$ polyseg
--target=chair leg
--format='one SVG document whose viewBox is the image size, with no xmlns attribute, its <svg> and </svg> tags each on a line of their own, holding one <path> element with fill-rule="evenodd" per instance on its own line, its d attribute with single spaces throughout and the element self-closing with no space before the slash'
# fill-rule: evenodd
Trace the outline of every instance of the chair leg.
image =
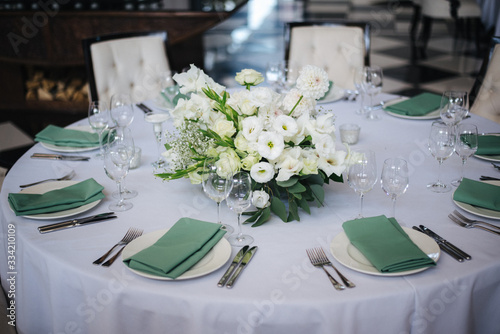
<svg viewBox="0 0 500 334">
<path fill-rule="evenodd" d="M 422 23 L 423 26 L 420 38 L 421 40 L 421 50 L 420 50 L 422 59 L 426 59 L 427 57 L 427 49 L 428 41 L 429 41 L 432 29 L 432 25 L 433 19 L 429 17 L 425 16 L 423 16 Z"/>
</svg>

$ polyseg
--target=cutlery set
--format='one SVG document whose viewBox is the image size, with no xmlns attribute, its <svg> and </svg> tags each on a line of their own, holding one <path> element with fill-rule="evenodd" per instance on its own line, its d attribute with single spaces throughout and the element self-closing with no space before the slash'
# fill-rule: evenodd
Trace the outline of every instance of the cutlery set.
<svg viewBox="0 0 500 334">
<path fill-rule="evenodd" d="M 38 227 L 39 232 L 43 234 L 44 233 L 52 232 L 64 229 L 90 224 L 98 222 L 105 220 L 112 219 L 118 217 L 112 212 L 104 213 L 87 217 L 76 219 L 66 221 L 42 226 Z"/>
<path fill-rule="evenodd" d="M 337 270 L 337 269 L 331 262 L 327 257 L 325 253 L 322 248 L 317 248 L 313 249 L 307 249 L 306 252 L 309 258 L 312 265 L 318 267 L 322 268 L 330 280 L 336 290 L 343 290 L 347 287 L 350 288 L 354 288 L 356 285 L 349 280 Z M 343 284 L 341 284 L 327 271 L 325 267 L 327 265 L 332 267 L 342 280 Z"/>
<path fill-rule="evenodd" d="M 114 245 L 111 249 L 102 256 L 92 263 L 98 265 L 102 264 L 102 266 L 109 267 L 116 260 L 123 250 L 127 244 L 142 235 L 143 231 L 142 229 L 133 228 L 129 228 L 129 229 L 120 241 Z M 119 251 L 108 260 L 104 262 L 109 255 L 113 252 L 115 248 L 119 247 L 122 246 Z"/>
<path fill-rule="evenodd" d="M 59 160 L 76 161 L 87 161 L 91 158 L 86 156 L 68 155 L 55 154 L 37 153 L 33 153 L 30 158 L 41 159 Z"/>
<path fill-rule="evenodd" d="M 495 225 L 482 221 L 476 220 L 472 220 L 464 216 L 457 211 L 455 209 L 454 214 L 449 214 L 448 217 L 454 222 L 458 225 L 465 228 L 478 228 L 489 232 L 495 234 L 500 235 L 500 226 Z M 482 226 L 485 225 L 487 226 Z"/>
<path fill-rule="evenodd" d="M 471 256 L 454 245 L 434 232 L 423 225 L 419 225 L 419 227 L 413 225 L 413 229 L 414 229 L 427 235 L 436 241 L 442 251 L 443 251 L 454 258 L 459 262 L 464 262 L 464 260 L 471 260 Z"/>
<path fill-rule="evenodd" d="M 223 287 L 224 285 L 228 288 L 232 288 L 236 280 L 240 276 L 241 272 L 247 265 L 254 255 L 258 248 L 257 246 L 253 246 L 250 250 L 248 245 L 244 245 L 241 249 L 232 260 L 231 264 L 217 284 L 218 287 Z"/>
</svg>

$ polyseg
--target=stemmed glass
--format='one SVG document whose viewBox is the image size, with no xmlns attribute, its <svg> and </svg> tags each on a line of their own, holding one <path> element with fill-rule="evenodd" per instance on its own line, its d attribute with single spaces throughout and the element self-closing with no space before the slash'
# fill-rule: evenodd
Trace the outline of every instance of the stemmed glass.
<svg viewBox="0 0 500 334">
<path fill-rule="evenodd" d="M 279 78 L 279 83 L 281 91 L 285 93 L 291 90 L 295 86 L 298 75 L 299 69 L 295 62 L 291 61 L 284 61 L 280 63 Z"/>
<path fill-rule="evenodd" d="M 117 93 L 112 95 L 110 105 L 110 114 L 111 118 L 116 125 L 116 129 L 117 135 L 122 135 L 127 127 L 128 128 L 133 121 L 134 117 L 134 108 L 131 96 L 129 94 L 121 93 Z M 130 199 L 136 197 L 139 193 L 135 190 L 129 190 L 126 186 L 124 180 L 122 183 L 122 196 L 126 199 Z M 118 197 L 120 195 L 115 192 L 113 194 L 114 197 Z"/>
<path fill-rule="evenodd" d="M 231 210 L 237 213 L 238 221 L 238 233 L 231 235 L 228 240 L 232 246 L 242 246 L 251 244 L 254 240 L 251 236 L 242 233 L 241 220 L 241 215 L 251 204 L 252 194 L 251 179 L 248 172 L 240 171 L 235 174 L 232 180 L 232 188 L 226 199 L 226 203 Z"/>
<path fill-rule="evenodd" d="M 377 180 L 377 170 L 375 154 L 372 150 L 365 150 L 357 152 L 357 159 L 349 166 L 348 175 L 348 184 L 360 197 L 360 206 L 359 213 L 357 218 L 363 218 L 363 199 L 365 194 L 373 188 Z"/>
<path fill-rule="evenodd" d="M 96 158 L 102 159 L 104 155 L 103 142 L 103 134 L 109 126 L 109 112 L 107 107 L 105 103 L 100 101 L 92 101 L 89 106 L 88 113 L 88 119 L 89 123 L 94 130 L 98 133 L 100 150 L 98 154 L 95 155 Z"/>
<path fill-rule="evenodd" d="M 156 161 L 152 163 L 152 166 L 156 168 L 160 168 L 164 167 L 165 163 L 161 154 L 162 133 L 163 133 L 162 125 L 165 121 L 169 119 L 169 113 L 162 111 L 156 111 L 146 113 L 144 116 L 145 121 L 151 123 L 153 126 L 153 130 L 155 137 L 157 145 L 158 157 Z"/>
<path fill-rule="evenodd" d="M 271 86 L 273 90 L 278 91 L 279 89 L 280 69 L 280 63 L 278 62 L 268 62 L 266 68 L 266 77 L 267 83 Z"/>
<path fill-rule="evenodd" d="M 443 122 L 450 126 L 455 127 L 468 113 L 468 93 L 464 91 L 445 91 L 442 96 L 440 106 L 440 116 Z"/>
<path fill-rule="evenodd" d="M 452 127 L 441 121 L 433 121 L 428 141 L 430 153 L 438 160 L 439 165 L 437 181 L 427 185 L 427 188 L 435 192 L 442 193 L 450 191 L 451 187 L 443 183 L 440 179 L 441 164 L 453 154 L 455 143 L 455 136 Z"/>
<path fill-rule="evenodd" d="M 359 109 L 356 110 L 356 114 L 360 115 L 364 115 L 366 113 L 365 100 L 366 100 L 364 88 L 364 67 L 363 67 L 356 69 L 354 73 L 354 78 L 353 82 L 358 94 L 359 100 L 360 101 L 359 105 Z"/>
<path fill-rule="evenodd" d="M 174 73 L 170 71 L 166 71 L 161 75 L 160 90 L 160 95 L 162 96 L 163 102 L 166 102 L 168 107 L 171 108 L 175 106 L 174 100 L 176 95 L 179 93 L 179 87 L 176 83 L 173 78 Z"/>
<path fill-rule="evenodd" d="M 122 195 L 122 183 L 128 173 L 131 160 L 134 154 L 135 148 L 134 142 L 130 134 L 125 134 L 131 130 L 125 129 L 121 135 L 116 132 L 115 128 L 110 133 L 104 156 L 104 169 L 107 176 L 116 182 L 118 190 L 119 198 L 118 202 L 110 204 L 109 209 L 113 211 L 126 211 L 133 207 L 133 203 L 126 202 Z"/>
<path fill-rule="evenodd" d="M 373 97 L 381 92 L 382 88 L 383 80 L 383 74 L 382 69 L 378 66 L 367 66 L 363 68 L 362 79 L 362 88 L 365 94 L 369 96 L 369 102 L 367 118 L 370 120 L 376 120 L 380 119 L 380 116 L 373 113 L 374 109 L 373 104 Z"/>
<path fill-rule="evenodd" d="M 460 185 L 464 175 L 464 170 L 467 159 L 477 151 L 478 145 L 478 131 L 476 126 L 472 124 L 459 124 L 457 130 L 456 134 L 455 153 L 462 159 L 461 170 L 461 174 L 460 178 L 452 181 L 451 183 L 454 187 Z"/>
<path fill-rule="evenodd" d="M 202 183 L 203 189 L 206 195 L 217 203 L 217 222 L 221 224 L 221 228 L 225 230 L 229 233 L 231 233 L 235 230 L 230 226 L 222 223 L 220 217 L 220 204 L 228 195 L 232 188 L 232 178 L 233 174 L 232 169 L 229 173 L 224 166 L 218 165 L 215 160 L 207 159 L 204 164 L 204 167 L 202 179 Z"/>
<path fill-rule="evenodd" d="M 384 161 L 381 177 L 381 185 L 382 189 L 387 195 L 391 197 L 392 203 L 392 217 L 395 217 L 395 213 L 396 201 L 397 197 L 405 193 L 409 185 L 409 181 L 408 166 L 406 160 L 399 158 L 389 158 Z"/>
</svg>

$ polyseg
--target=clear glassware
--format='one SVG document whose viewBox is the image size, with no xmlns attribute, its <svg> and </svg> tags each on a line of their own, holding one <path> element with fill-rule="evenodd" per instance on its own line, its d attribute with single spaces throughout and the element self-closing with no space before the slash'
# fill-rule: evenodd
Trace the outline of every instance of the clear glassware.
<svg viewBox="0 0 500 334">
<path fill-rule="evenodd" d="M 268 62 L 266 68 L 266 74 L 265 72 L 267 82 L 272 89 L 278 92 L 279 92 L 280 69 L 280 62 Z"/>
<path fill-rule="evenodd" d="M 131 135 L 124 135 L 120 136 L 116 132 L 114 128 L 108 137 L 108 143 L 106 146 L 104 158 L 104 169 L 107 176 L 116 182 L 118 190 L 119 197 L 118 201 L 109 205 L 110 210 L 118 212 L 129 210 L 133 207 L 132 203 L 126 201 L 121 194 L 123 193 L 122 188 L 122 183 L 128 173 L 131 160 L 134 154 L 135 148 L 134 142 Z M 124 133 L 129 132 L 128 128 Z"/>
<path fill-rule="evenodd" d="M 161 105 L 171 108 L 175 107 L 175 98 L 179 93 L 179 87 L 173 78 L 175 72 L 170 71 L 166 71 L 161 74 L 160 89 L 160 95 L 163 100 Z"/>
<path fill-rule="evenodd" d="M 454 127 L 459 124 L 464 117 L 468 115 L 468 93 L 464 91 L 445 91 L 442 96 L 440 106 L 440 116 L 443 122 L 448 125 Z"/>
<path fill-rule="evenodd" d="M 131 96 L 128 94 L 121 93 L 117 93 L 112 95 L 110 103 L 110 115 L 117 128 L 118 131 L 129 126 L 133 122 L 134 116 L 134 108 Z"/>
<path fill-rule="evenodd" d="M 217 165 L 216 161 L 211 159 L 207 159 L 204 164 L 204 168 L 202 182 L 203 190 L 207 196 L 216 202 L 217 206 L 217 222 L 221 224 L 221 228 L 227 231 L 227 233 L 231 233 L 235 230 L 231 226 L 222 223 L 220 216 L 220 203 L 226 199 L 233 185 L 232 180 L 233 172 L 228 173 L 219 165 Z"/>
<path fill-rule="evenodd" d="M 238 223 L 238 232 L 228 237 L 228 240 L 231 245 L 239 247 L 253 243 L 254 239 L 249 235 L 242 233 L 241 215 L 245 210 L 251 206 L 252 194 L 252 185 L 251 178 L 248 172 L 240 171 L 233 176 L 232 183 L 232 187 L 226 199 L 226 203 L 231 210 L 237 213 Z"/>
<path fill-rule="evenodd" d="M 359 100 L 359 107 L 356 111 L 356 114 L 361 115 L 365 115 L 367 112 L 367 107 L 365 106 L 366 94 L 365 94 L 363 82 L 364 82 L 364 67 L 363 67 L 356 69 L 354 75 L 354 85 L 358 94 L 358 96 L 357 100 Z"/>
<path fill-rule="evenodd" d="M 443 193 L 451 190 L 451 186 L 445 184 L 440 180 L 441 168 L 442 163 L 452 155 L 454 151 L 455 139 L 453 128 L 441 121 L 434 121 L 432 124 L 428 142 L 430 152 L 437 160 L 439 164 L 438 175 L 437 181 L 427 185 L 427 188 L 434 192 Z"/>
<path fill-rule="evenodd" d="M 144 116 L 145 121 L 152 124 L 156 142 L 157 144 L 158 157 L 156 161 L 152 163 L 152 166 L 156 168 L 162 168 L 165 166 L 165 162 L 161 154 L 162 143 L 163 127 L 163 123 L 169 119 L 169 113 L 165 111 L 158 111 L 154 111 L 146 114 Z"/>
<path fill-rule="evenodd" d="M 467 160 L 472 155 L 477 151 L 478 147 L 478 131 L 476 126 L 472 124 L 459 124 L 456 131 L 455 153 L 461 158 L 461 174 L 460 178 L 452 181 L 451 184 L 454 186 L 459 186 L 464 176 L 464 171 Z"/>
<path fill-rule="evenodd" d="M 367 66 L 363 68 L 362 79 L 362 85 L 365 95 L 369 97 L 369 103 L 367 109 L 368 112 L 366 117 L 370 120 L 376 120 L 380 119 L 380 116 L 374 113 L 375 107 L 374 109 L 373 98 L 382 91 L 383 81 L 383 73 L 382 69 L 378 66 Z"/>
<path fill-rule="evenodd" d="M 93 130 L 97 132 L 99 136 L 99 147 L 100 145 L 99 153 L 95 155 L 96 158 L 103 159 L 104 155 L 103 135 L 105 131 L 109 126 L 109 111 L 106 103 L 99 101 L 93 101 L 89 104 L 88 115 L 88 119 L 89 123 Z"/>
<path fill-rule="evenodd" d="M 357 156 L 356 160 L 349 166 L 348 174 L 347 178 L 348 184 L 360 197 L 360 208 L 357 218 L 363 218 L 363 203 L 364 195 L 372 189 L 378 179 L 375 153 L 370 150 L 362 150 L 356 152 Z"/>
<path fill-rule="evenodd" d="M 406 160 L 399 158 L 389 158 L 384 161 L 383 167 L 381 175 L 381 185 L 382 189 L 387 195 L 391 197 L 392 203 L 392 217 L 395 217 L 395 213 L 396 203 L 397 197 L 405 193 L 409 185 L 409 175 L 408 166 Z"/>
<path fill-rule="evenodd" d="M 280 63 L 279 80 L 280 93 L 285 93 L 291 90 L 295 86 L 299 73 L 299 67 L 294 62 L 288 61 L 283 61 Z"/>
</svg>

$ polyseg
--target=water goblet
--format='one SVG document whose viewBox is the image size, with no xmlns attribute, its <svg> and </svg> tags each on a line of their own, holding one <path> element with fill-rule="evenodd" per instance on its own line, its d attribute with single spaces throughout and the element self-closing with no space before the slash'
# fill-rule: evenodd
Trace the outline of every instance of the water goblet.
<svg viewBox="0 0 500 334">
<path fill-rule="evenodd" d="M 374 96 L 375 96 L 381 92 L 383 83 L 383 74 L 382 69 L 378 66 L 367 66 L 363 68 L 362 79 L 362 85 L 364 93 L 369 97 L 369 101 L 368 112 L 366 117 L 370 120 L 376 120 L 381 119 L 379 115 L 374 114 L 374 109 L 373 100 Z"/>
<path fill-rule="evenodd" d="M 251 236 L 242 233 L 241 215 L 246 209 L 250 207 L 252 200 L 252 185 L 251 178 L 248 172 L 240 171 L 233 176 L 232 183 L 232 187 L 226 199 L 226 203 L 231 210 L 237 213 L 238 225 L 238 232 L 230 236 L 228 240 L 232 246 L 242 246 L 251 244 L 254 240 Z"/>
<path fill-rule="evenodd" d="M 217 222 L 221 224 L 221 228 L 225 230 L 229 233 L 231 233 L 235 230 L 230 226 L 222 223 L 220 216 L 220 203 L 226 199 L 232 187 L 232 179 L 233 173 L 232 168 L 228 169 L 223 166 L 212 159 L 205 160 L 202 178 L 202 184 L 205 194 L 217 203 Z"/>
<path fill-rule="evenodd" d="M 102 159 L 104 155 L 103 140 L 103 134 L 109 126 L 109 112 L 106 104 L 100 101 L 92 101 L 89 106 L 88 113 L 88 120 L 93 130 L 97 132 L 99 137 L 99 153 L 94 156 L 97 158 Z"/>
<path fill-rule="evenodd" d="M 455 136 L 452 127 L 441 121 L 434 121 L 432 124 L 430 134 L 428 140 L 429 149 L 431 153 L 437 160 L 439 164 L 437 181 L 427 185 L 427 188 L 435 192 L 442 193 L 450 191 L 451 187 L 445 184 L 440 180 L 441 166 L 443 162 L 453 154 L 455 143 Z"/>
<path fill-rule="evenodd" d="M 382 189 L 387 195 L 391 197 L 392 203 L 392 217 L 395 217 L 395 210 L 397 197 L 405 193 L 409 185 L 409 181 L 408 166 L 406 160 L 399 158 L 389 158 L 384 161 L 381 177 L 381 185 Z"/>
<path fill-rule="evenodd" d="M 134 118 L 134 109 L 131 96 L 129 94 L 121 93 L 117 93 L 112 95 L 110 105 L 110 114 L 111 118 L 115 124 L 119 132 L 124 128 L 128 127 L 132 122 Z"/>
<path fill-rule="evenodd" d="M 268 62 L 266 68 L 266 78 L 267 82 L 271 87 L 274 91 L 279 91 L 280 66 L 280 62 Z"/>
<path fill-rule="evenodd" d="M 478 131 L 476 126 L 472 124 L 459 124 L 456 133 L 455 152 L 461 159 L 461 174 L 460 178 L 452 181 L 451 184 L 454 186 L 459 186 L 464 176 L 464 172 L 465 166 L 467 159 L 477 151 L 478 145 Z"/>
<path fill-rule="evenodd" d="M 133 156 L 135 148 L 133 141 L 130 137 L 111 136 L 106 147 L 104 157 L 104 169 L 107 176 L 116 182 L 118 190 L 119 198 L 118 202 L 113 203 L 109 205 L 109 209 L 113 211 L 119 212 L 128 210 L 132 208 L 133 204 L 129 202 L 126 202 L 122 195 L 122 182 L 128 173 L 131 160 Z"/>
<path fill-rule="evenodd" d="M 144 114 L 145 121 L 152 124 L 156 142 L 157 144 L 158 157 L 156 161 L 152 163 L 152 166 L 156 168 L 160 168 L 164 167 L 165 163 L 161 154 L 161 149 L 163 129 L 162 126 L 165 121 L 169 119 L 169 113 L 164 111 L 155 111 Z"/>
<path fill-rule="evenodd" d="M 460 123 L 463 118 L 468 114 L 468 93 L 464 91 L 445 91 L 442 96 L 440 106 L 440 116 L 443 122 L 453 127 Z"/>
<path fill-rule="evenodd" d="M 299 69 L 297 65 L 293 62 L 288 61 L 284 61 L 280 63 L 279 78 L 279 84 L 281 92 L 285 93 L 291 90 L 295 86 L 298 75 Z"/>
<path fill-rule="evenodd" d="M 353 82 L 355 87 L 358 94 L 359 103 L 359 107 L 356 111 L 356 114 L 361 115 L 365 115 L 367 111 L 367 107 L 365 106 L 366 94 L 365 94 L 363 82 L 364 82 L 364 67 L 363 67 L 356 69 L 354 72 L 354 78 Z"/>
<path fill-rule="evenodd" d="M 363 203 L 364 195 L 372 189 L 377 180 L 377 170 L 375 154 L 372 150 L 363 150 L 355 153 L 356 159 L 350 164 L 347 178 L 348 184 L 355 192 L 359 194 L 360 200 L 360 209 L 357 218 L 363 218 Z"/>
<path fill-rule="evenodd" d="M 131 157 L 130 162 L 131 164 L 137 149 L 134 144 L 134 140 L 130 128 L 123 128 L 115 127 L 111 128 L 108 134 L 108 143 L 112 141 L 117 141 L 119 140 L 126 144 L 129 148 Z M 123 197 L 124 199 L 128 199 L 135 198 L 138 194 L 137 190 L 132 190 L 128 189 L 125 182 L 125 177 L 121 184 L 121 194 L 117 191 L 113 192 L 112 195 L 114 198 L 118 198 Z M 128 169 L 131 169 L 130 165 Z"/>
</svg>

